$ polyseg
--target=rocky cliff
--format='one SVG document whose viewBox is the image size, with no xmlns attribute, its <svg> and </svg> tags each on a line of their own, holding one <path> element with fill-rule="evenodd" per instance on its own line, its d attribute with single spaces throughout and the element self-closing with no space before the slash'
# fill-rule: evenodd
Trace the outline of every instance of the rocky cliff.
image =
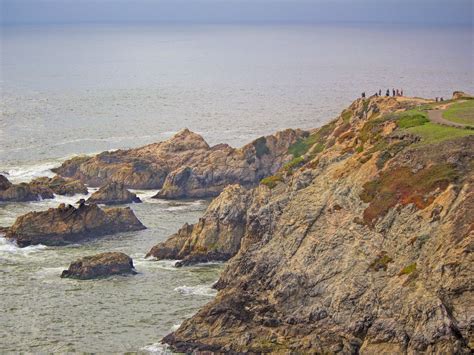
<svg viewBox="0 0 474 355">
<path fill-rule="evenodd" d="M 236 149 L 224 144 L 210 147 L 200 135 L 185 129 L 166 141 L 134 149 L 105 152 L 93 157 L 79 157 L 67 161 L 54 171 L 63 176 L 78 179 L 92 186 L 101 186 L 109 182 L 121 182 L 128 188 L 162 189 L 156 197 L 173 199 L 180 198 L 217 196 L 227 185 L 238 183 L 245 186 L 255 186 L 264 177 L 274 173 L 289 159 L 288 148 L 307 133 L 300 130 L 287 130 L 274 135 L 260 138 L 242 148 Z"/>
<path fill-rule="evenodd" d="M 219 292 L 216 298 L 163 340 L 177 351 L 205 350 L 246 352 L 291 351 L 325 353 L 407 353 L 424 352 L 447 353 L 470 353 L 474 345 L 473 261 L 474 213 L 473 168 L 474 136 L 472 131 L 436 125 L 428 120 L 426 111 L 437 104 L 421 99 L 375 97 L 357 100 L 335 120 L 312 132 L 289 147 L 293 159 L 272 176 L 263 179 L 258 187 L 249 190 L 231 185 L 213 202 L 201 220 L 193 226 L 186 225 L 167 241 L 153 248 L 149 254 L 158 258 L 180 258 L 186 263 L 195 260 L 230 259 L 216 286 Z"/>
</svg>

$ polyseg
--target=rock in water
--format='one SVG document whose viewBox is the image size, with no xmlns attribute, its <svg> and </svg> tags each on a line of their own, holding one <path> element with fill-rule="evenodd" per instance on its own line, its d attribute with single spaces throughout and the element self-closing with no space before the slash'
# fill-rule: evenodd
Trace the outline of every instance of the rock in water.
<svg viewBox="0 0 474 355">
<path fill-rule="evenodd" d="M 88 203 L 103 204 L 110 204 L 108 205 L 116 204 L 139 203 L 142 201 L 137 196 L 137 195 L 131 192 L 126 189 L 123 183 L 111 182 L 102 187 L 97 191 L 91 195 L 87 201 Z"/>
<path fill-rule="evenodd" d="M 64 270 L 61 275 L 61 278 L 71 278 L 84 280 L 89 279 L 101 278 L 114 275 L 136 274 L 132 259 L 124 253 L 118 252 L 106 252 L 91 256 L 84 257 L 75 261 L 69 266 L 68 270 Z"/>
<path fill-rule="evenodd" d="M 33 180 L 28 185 L 34 186 L 38 186 L 51 189 L 55 194 L 61 195 L 72 196 L 76 194 L 87 194 L 88 192 L 87 188 L 80 180 L 76 180 L 68 178 L 64 178 L 59 176 L 56 176 L 52 178 L 44 177 L 40 177 Z"/>
<path fill-rule="evenodd" d="M 45 199 L 49 199 L 54 197 L 53 191 L 48 187 L 35 185 L 31 185 L 27 183 L 13 184 L 4 176 L 0 174 L 0 201 L 21 202 L 35 201 Z"/>
<path fill-rule="evenodd" d="M 306 138 L 290 148 L 295 159 L 246 194 L 239 189 L 219 202 L 232 201 L 226 212 L 213 203 L 197 226 L 185 228 L 152 252 L 158 257 L 198 255 L 201 247 L 212 250 L 212 242 L 222 245 L 238 236 L 228 232 L 233 225 L 231 216 L 241 216 L 240 249 L 228 262 L 217 283 L 218 295 L 193 317 L 183 322 L 179 329 L 163 339 L 177 352 L 209 351 L 213 352 L 338 353 L 346 354 L 403 353 L 469 354 L 473 351 L 474 219 L 474 132 L 429 124 L 424 111 L 431 101 L 419 99 L 379 97 L 356 101 L 334 121 L 314 131 Z M 245 201 L 238 203 L 245 194 Z"/>
<path fill-rule="evenodd" d="M 31 212 L 17 218 L 16 222 L 6 231 L 6 238 L 16 241 L 17 245 L 21 247 L 40 244 L 51 246 L 58 245 L 63 245 L 75 242 L 88 238 L 92 238 L 115 233 L 141 230 L 145 228 L 130 208 L 118 208 L 102 209 L 95 205 L 86 205 L 76 208 L 71 205 L 66 206 L 62 204 L 57 208 L 51 208 L 46 211 L 38 212 Z"/>
<path fill-rule="evenodd" d="M 200 135 L 184 129 L 168 140 L 133 149 L 102 153 L 93 157 L 78 157 L 67 161 L 53 171 L 62 176 L 78 179 L 92 186 L 101 186 L 111 182 L 121 182 L 128 188 L 162 189 L 156 197 L 169 199 L 186 198 L 198 198 L 216 196 L 229 184 L 240 184 L 244 186 L 254 186 L 264 177 L 272 174 L 289 160 L 288 147 L 308 133 L 301 130 L 286 130 L 271 136 L 262 137 L 247 145 L 238 149 L 222 144 L 210 147 Z"/>
</svg>

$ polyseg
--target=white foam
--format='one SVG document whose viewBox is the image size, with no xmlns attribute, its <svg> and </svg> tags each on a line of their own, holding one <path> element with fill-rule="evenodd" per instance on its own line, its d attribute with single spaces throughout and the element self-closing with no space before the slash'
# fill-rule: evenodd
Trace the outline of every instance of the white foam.
<svg viewBox="0 0 474 355">
<path fill-rule="evenodd" d="M 180 286 L 175 288 L 174 291 L 175 291 L 183 295 L 193 295 L 206 296 L 213 297 L 217 294 L 216 290 L 212 289 L 212 285 L 198 285 L 196 286 Z"/>
<path fill-rule="evenodd" d="M 43 250 L 47 248 L 47 246 L 41 244 L 37 245 L 29 246 L 22 248 L 18 247 L 15 243 L 10 241 L 3 237 L 0 237 L 0 253 L 11 254 L 22 255 L 26 256 L 32 253 L 35 253 Z"/>
<path fill-rule="evenodd" d="M 162 344 L 158 343 L 156 343 L 149 345 L 145 346 L 140 349 L 142 351 L 151 353 L 156 354 L 171 354 L 173 353 L 169 350 L 167 345 Z"/>
</svg>

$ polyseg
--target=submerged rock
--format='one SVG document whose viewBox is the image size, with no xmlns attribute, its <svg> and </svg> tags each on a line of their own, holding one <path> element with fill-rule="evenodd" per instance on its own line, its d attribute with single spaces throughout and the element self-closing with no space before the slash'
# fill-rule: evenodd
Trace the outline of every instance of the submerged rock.
<svg viewBox="0 0 474 355">
<path fill-rule="evenodd" d="M 126 189 L 123 183 L 111 182 L 102 187 L 97 191 L 90 196 L 87 201 L 88 203 L 103 204 L 120 204 L 135 203 L 139 203 L 142 201 L 137 196 L 137 195 L 131 192 Z"/>
<path fill-rule="evenodd" d="M 262 137 L 247 145 L 238 149 L 222 144 L 210 147 L 200 135 L 184 129 L 168 140 L 133 149 L 102 153 L 92 157 L 78 157 L 67 161 L 53 171 L 62 176 L 80 180 L 92 186 L 101 186 L 111 182 L 123 183 L 126 188 L 162 189 L 156 197 L 171 199 L 182 198 L 198 198 L 216 196 L 229 184 L 240 184 L 244 186 L 255 186 L 262 178 L 275 172 L 289 159 L 288 148 L 307 133 L 300 130 L 285 130 L 272 136 Z"/>
<path fill-rule="evenodd" d="M 78 208 L 68 205 L 61 204 L 58 208 L 51 208 L 46 211 L 38 212 L 31 212 L 17 218 L 16 222 L 6 231 L 6 238 L 15 241 L 19 247 L 23 247 L 40 244 L 51 246 L 72 243 L 88 238 L 95 238 L 100 236 L 122 232 L 135 231 L 145 229 L 145 227 L 137 218 L 130 208 L 118 208 L 102 209 L 95 205 L 82 205 Z"/>
<path fill-rule="evenodd" d="M 474 173 L 473 169 L 474 135 L 466 129 L 464 137 L 447 136 L 436 140 L 409 136 L 405 127 L 425 124 L 418 113 L 410 115 L 409 109 L 432 103 L 421 99 L 379 97 L 357 100 L 334 121 L 312 132 L 310 136 L 291 149 L 296 159 L 247 193 L 237 188 L 231 195 L 214 200 L 218 204 L 229 201 L 228 209 L 241 223 L 233 225 L 232 219 L 212 202 L 198 226 L 186 226 L 151 252 L 158 258 L 198 255 L 201 247 L 207 252 L 210 240 L 223 245 L 237 236 L 229 231 L 240 226 L 240 246 L 237 253 L 229 260 L 215 287 L 220 291 L 215 298 L 163 340 L 176 352 L 325 353 L 355 354 L 360 353 L 471 353 L 474 343 L 472 306 L 474 277 L 472 247 L 474 239 Z"/>
<path fill-rule="evenodd" d="M 68 269 L 63 271 L 60 278 L 71 278 L 84 280 L 89 279 L 101 278 L 114 275 L 136 274 L 132 259 L 124 253 L 118 252 L 106 252 L 91 256 L 83 257 L 71 263 Z"/>
</svg>

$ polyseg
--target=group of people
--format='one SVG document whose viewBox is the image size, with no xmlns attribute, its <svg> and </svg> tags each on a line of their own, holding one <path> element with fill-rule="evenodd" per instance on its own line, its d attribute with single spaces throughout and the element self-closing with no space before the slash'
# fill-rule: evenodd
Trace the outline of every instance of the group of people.
<svg viewBox="0 0 474 355">
<path fill-rule="evenodd" d="M 403 96 L 403 89 L 394 89 L 393 87 L 392 91 L 392 95 L 393 97 L 398 96 Z M 380 88 L 379 91 L 374 94 L 375 97 L 382 96 L 382 91 Z M 390 89 L 387 89 L 386 92 L 385 96 L 388 97 L 390 96 Z M 362 92 L 361 96 L 362 98 L 366 98 L 366 93 L 364 92 Z"/>
</svg>

